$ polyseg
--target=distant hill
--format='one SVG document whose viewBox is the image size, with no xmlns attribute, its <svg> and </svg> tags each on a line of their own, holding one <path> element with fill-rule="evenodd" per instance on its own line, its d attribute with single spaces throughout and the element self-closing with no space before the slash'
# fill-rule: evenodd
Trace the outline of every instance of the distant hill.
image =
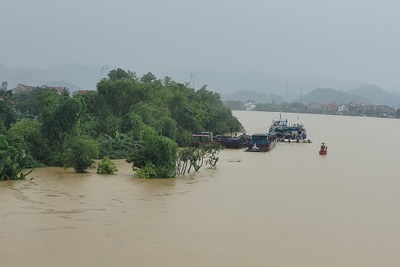
<svg viewBox="0 0 400 267">
<path fill-rule="evenodd" d="M 330 88 L 346 91 L 361 85 L 362 83 L 340 81 L 336 79 L 319 76 L 315 75 L 311 75 L 296 79 L 277 74 L 268 74 L 256 71 L 247 73 L 224 72 L 206 69 L 191 72 L 189 71 L 179 70 L 155 74 L 157 77 L 162 78 L 168 75 L 178 82 L 191 82 L 195 88 L 199 88 L 204 85 L 207 85 L 207 89 L 220 93 L 222 95 L 226 95 L 233 92 L 242 91 L 256 91 L 262 93 L 270 93 L 284 97 L 288 96 L 288 100 L 291 101 L 301 96 L 310 92 L 314 89 L 319 87 Z"/>
<path fill-rule="evenodd" d="M 8 81 L 8 89 L 11 89 L 20 84 L 35 86 L 49 85 L 56 86 L 54 85 L 68 87 L 71 91 L 80 90 L 78 89 L 92 90 L 96 89 L 97 82 L 106 75 L 101 73 L 100 67 L 94 66 L 85 66 L 78 64 L 66 64 L 59 66 L 55 66 L 44 69 L 20 68 L 10 68 L 0 64 L 0 82 L 4 81 Z"/>
<path fill-rule="evenodd" d="M 334 101 L 338 104 L 353 102 L 361 103 L 365 103 L 372 104 L 370 100 L 364 97 L 348 93 L 348 92 L 339 91 L 331 88 L 317 88 L 312 91 L 306 95 L 301 99 L 297 99 L 297 102 L 301 102 L 304 104 L 314 103 L 325 104 L 332 103 L 330 102 Z"/>
<path fill-rule="evenodd" d="M 272 93 L 262 93 L 254 91 L 248 90 L 240 90 L 242 91 L 238 91 L 222 95 L 221 96 L 222 100 L 225 101 L 232 100 L 245 102 L 249 100 L 251 100 L 255 102 L 256 103 L 270 103 L 273 101 L 275 101 L 279 103 L 284 101 L 283 97 L 281 96 L 276 95 Z"/>
<path fill-rule="evenodd" d="M 360 96 L 364 97 L 370 101 L 372 103 L 376 105 L 380 105 L 384 104 L 392 106 L 399 105 L 400 105 L 400 96 L 386 91 L 376 85 L 363 85 L 361 86 L 356 88 L 349 91 L 349 93 Z"/>
</svg>

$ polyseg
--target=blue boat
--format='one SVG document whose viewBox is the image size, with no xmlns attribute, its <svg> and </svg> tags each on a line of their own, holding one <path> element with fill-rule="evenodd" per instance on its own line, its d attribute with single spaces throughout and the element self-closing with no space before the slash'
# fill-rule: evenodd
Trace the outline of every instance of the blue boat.
<svg viewBox="0 0 400 267">
<path fill-rule="evenodd" d="M 245 151 L 250 152 L 266 152 L 270 151 L 274 148 L 275 148 L 277 140 L 275 136 L 271 134 L 267 133 L 261 133 L 259 134 L 254 134 L 252 135 L 249 143 L 247 146 Z"/>
<path fill-rule="evenodd" d="M 271 134 L 275 135 L 278 141 L 282 142 L 286 141 L 290 142 L 292 141 L 301 142 L 299 141 L 306 142 L 310 140 L 307 140 L 307 132 L 304 125 L 300 123 L 289 125 L 287 121 L 287 119 L 283 119 L 279 118 L 280 119 L 273 120 L 270 127 L 269 132 Z"/>
</svg>

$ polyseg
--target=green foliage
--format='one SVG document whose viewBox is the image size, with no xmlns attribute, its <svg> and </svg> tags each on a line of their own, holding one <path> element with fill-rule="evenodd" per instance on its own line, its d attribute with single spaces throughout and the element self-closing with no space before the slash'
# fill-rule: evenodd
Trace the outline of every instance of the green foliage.
<svg viewBox="0 0 400 267">
<path fill-rule="evenodd" d="M 8 128 L 9 128 L 11 124 L 15 122 L 18 118 L 18 114 L 15 109 L 14 107 L 13 100 L 13 96 L 11 92 L 12 91 L 1 91 L 0 89 L 0 123 L 5 125 L 4 126 Z"/>
<path fill-rule="evenodd" d="M 25 157 L 25 153 L 21 150 L 19 150 L 9 144 L 5 135 L 0 134 L 0 181 L 7 180 L 23 180 L 33 170 L 30 170 L 25 173 L 22 172 L 27 166 L 27 158 Z"/>
<path fill-rule="evenodd" d="M 115 163 L 112 162 L 108 156 L 104 157 L 100 163 L 98 164 L 97 173 L 102 174 L 112 174 L 118 171 L 117 167 L 116 167 Z"/>
<path fill-rule="evenodd" d="M 219 159 L 216 155 L 224 148 L 218 143 L 210 143 L 210 144 L 199 146 L 201 147 L 187 147 L 182 149 L 177 153 L 176 164 L 176 173 L 183 175 L 186 173 L 190 173 L 192 167 L 195 171 L 199 171 L 202 166 L 203 166 L 204 162 L 212 168 L 216 168 L 217 163 Z"/>
<path fill-rule="evenodd" d="M 152 178 L 157 178 L 158 173 L 157 172 L 156 166 L 152 163 L 150 162 L 142 168 L 137 170 L 136 175 L 137 178 L 145 179 Z"/>
<path fill-rule="evenodd" d="M 192 168 L 196 171 L 198 171 L 202 166 L 204 162 L 204 158 L 205 152 L 204 150 L 198 147 L 188 147 L 180 150 L 177 155 L 176 164 L 176 172 L 181 175 L 183 175 L 187 172 L 189 174 Z"/>
<path fill-rule="evenodd" d="M 225 102 L 225 106 L 232 110 L 244 110 L 245 108 L 245 107 L 243 102 L 239 100 L 229 100 Z"/>
<path fill-rule="evenodd" d="M 14 96 L 10 91 L 0 91 L 0 133 L 11 133 L 8 139 L 16 151 L 26 151 L 24 159 L 30 159 L 31 164 L 38 162 L 51 166 L 60 166 L 73 167 L 78 172 L 84 172 L 97 156 L 99 146 L 101 157 L 107 156 L 111 158 L 127 158 L 135 168 L 139 168 L 139 176 L 158 178 L 174 177 L 176 173 L 175 165 L 177 146 L 187 146 L 191 144 L 193 132 L 209 131 L 217 134 L 240 130 L 241 125 L 228 108 L 224 107 L 219 95 L 206 90 L 205 86 L 196 91 L 187 84 L 176 83 L 169 76 L 160 81 L 150 71 L 139 79 L 134 72 L 117 69 L 110 71 L 108 78 L 103 79 L 98 83 L 96 92 L 75 95 L 71 97 L 67 90 L 61 93 L 45 88 L 36 88 Z M 204 151 L 198 151 L 192 154 L 190 168 L 199 169 L 204 161 Z"/>
<path fill-rule="evenodd" d="M 217 143 L 209 143 L 211 144 L 207 144 L 201 149 L 204 149 L 205 153 L 206 161 L 206 165 L 209 165 L 210 168 L 214 168 L 215 170 L 218 160 L 219 162 L 219 158 L 217 155 L 222 149 L 223 151 L 223 147 L 221 144 Z"/>
<path fill-rule="evenodd" d="M 111 70 L 108 74 L 109 79 L 115 81 L 115 80 L 128 79 L 136 79 L 136 75 L 135 72 L 127 71 L 124 70 L 120 68 L 116 68 L 118 69 Z"/>
<path fill-rule="evenodd" d="M 178 146 L 182 147 L 186 147 L 191 145 L 193 141 L 193 138 L 192 133 L 180 127 L 178 127 L 177 134 L 176 143 L 177 141 Z"/>
<path fill-rule="evenodd" d="M 146 73 L 148 74 L 143 75 L 141 79 L 140 80 L 145 83 L 150 83 L 155 81 L 158 79 L 150 72 Z"/>
<path fill-rule="evenodd" d="M 123 133 L 119 133 L 117 130 L 114 137 L 108 136 L 110 135 L 105 134 L 105 139 L 101 142 L 100 153 L 100 157 L 108 156 L 110 158 L 114 159 L 118 159 L 127 158 L 133 150 L 138 150 L 143 149 L 143 142 L 135 140 L 130 136 Z"/>
<path fill-rule="evenodd" d="M 139 150 L 133 151 L 129 157 L 127 158 L 127 162 L 132 163 L 134 167 L 141 168 L 154 165 L 155 172 L 149 172 L 149 178 L 168 178 L 175 177 L 175 164 L 177 147 L 175 142 L 168 138 L 158 135 L 156 131 L 152 127 L 144 126 L 140 132 L 140 140 L 144 142 L 145 146 L 143 150 Z"/>
<path fill-rule="evenodd" d="M 155 102 L 147 103 L 142 102 L 135 106 L 132 112 L 140 117 L 142 122 L 147 125 L 152 127 L 160 134 L 174 140 L 176 139 L 177 130 L 177 126 L 175 121 L 170 116 L 168 108 L 165 104 L 159 102 Z"/>
<path fill-rule="evenodd" d="M 94 140 L 87 138 L 79 136 L 67 136 L 67 137 L 64 143 L 63 164 L 65 168 L 73 167 L 75 172 L 82 173 L 86 172 L 86 169 L 90 167 L 94 162 L 93 158 L 97 158 L 98 154 L 98 149 L 97 144 Z"/>
<path fill-rule="evenodd" d="M 41 118 L 45 107 L 45 99 L 46 95 L 51 94 L 55 95 L 55 93 L 51 92 L 47 89 L 39 87 L 35 87 L 30 90 L 21 92 L 15 95 L 16 109 L 27 118 Z"/>
<path fill-rule="evenodd" d="M 58 149 L 60 146 L 65 135 L 75 130 L 75 127 L 79 119 L 80 113 L 85 105 L 81 99 L 82 98 L 72 98 L 64 96 L 60 96 L 49 91 L 46 95 L 46 107 L 44 111 L 42 128 L 42 132 L 44 136 L 46 136 L 49 141 L 49 144 L 53 146 L 53 148 Z"/>
<path fill-rule="evenodd" d="M 18 121 L 10 127 L 10 131 L 12 135 L 16 142 L 20 144 L 20 147 L 26 151 L 26 154 L 32 156 L 35 161 L 42 162 L 48 162 L 49 160 L 50 150 L 48 146 L 46 141 L 41 134 L 41 125 L 38 121 L 26 119 L 25 118 Z"/>
</svg>

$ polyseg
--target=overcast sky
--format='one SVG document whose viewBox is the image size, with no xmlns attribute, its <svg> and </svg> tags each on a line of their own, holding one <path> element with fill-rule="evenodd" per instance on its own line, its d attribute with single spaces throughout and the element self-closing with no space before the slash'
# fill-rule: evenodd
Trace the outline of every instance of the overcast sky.
<svg viewBox="0 0 400 267">
<path fill-rule="evenodd" d="M 245 72 L 258 71 L 291 76 L 297 78 L 307 75 L 320 75 L 348 81 L 361 81 L 389 87 L 400 87 L 399 75 L 400 67 L 400 0 L 246 0 L 67 0 L 0 0 L 0 64 L 12 67 L 36 67 L 41 68 L 68 63 L 78 63 L 86 65 L 113 65 L 141 73 L 151 71 L 155 73 L 178 69 L 193 71 L 204 68 L 230 72 Z"/>
</svg>

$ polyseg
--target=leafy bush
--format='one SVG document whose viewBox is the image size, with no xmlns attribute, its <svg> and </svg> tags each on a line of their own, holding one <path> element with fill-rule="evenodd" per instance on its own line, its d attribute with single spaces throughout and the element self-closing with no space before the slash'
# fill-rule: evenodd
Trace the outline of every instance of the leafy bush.
<svg viewBox="0 0 400 267">
<path fill-rule="evenodd" d="M 149 176 L 146 178 L 170 178 L 175 177 L 176 173 L 175 165 L 177 149 L 176 143 L 170 139 L 163 136 L 158 135 L 156 131 L 152 128 L 144 125 L 140 132 L 140 140 L 145 143 L 144 149 L 139 151 L 135 149 L 126 160 L 129 163 L 133 163 L 133 167 L 136 167 L 142 169 L 146 167 L 152 171 L 145 171 L 146 169 L 141 172 Z M 152 170 L 154 166 L 154 171 Z"/>
<path fill-rule="evenodd" d="M 182 149 L 177 153 L 176 166 L 176 172 L 181 175 L 183 175 L 190 172 L 192 168 L 197 171 L 202 167 L 204 162 L 211 168 L 215 169 L 219 158 L 217 155 L 223 148 L 219 143 L 209 143 L 211 144 L 202 145 L 199 147 L 187 147 Z"/>
<path fill-rule="evenodd" d="M 27 173 L 23 173 L 23 171 L 27 166 L 25 154 L 22 150 L 19 150 L 12 146 L 10 146 L 5 136 L 0 134 L 0 181 L 5 180 L 23 180 L 33 170 L 29 170 Z"/>
<path fill-rule="evenodd" d="M 69 136 L 64 144 L 64 151 L 63 153 L 64 157 L 64 161 L 63 163 L 64 167 L 74 167 L 75 172 L 82 173 L 86 172 L 86 169 L 90 167 L 94 162 L 93 158 L 97 158 L 98 152 L 98 148 L 96 142 L 93 140 L 82 137 L 76 136 Z"/>
<path fill-rule="evenodd" d="M 112 137 L 106 134 L 104 135 L 104 139 L 101 143 L 100 152 L 100 157 L 104 157 L 106 156 L 112 159 L 120 159 L 127 158 L 130 153 L 134 150 L 143 149 L 142 142 L 135 140 L 130 136 L 123 133 L 119 133 L 117 130 L 114 137 Z"/>
<path fill-rule="evenodd" d="M 109 157 L 105 156 L 99 164 L 98 163 L 97 173 L 102 174 L 112 174 L 118 171 L 118 170 L 115 164 L 111 161 Z"/>
<path fill-rule="evenodd" d="M 137 170 L 136 175 L 137 178 L 147 179 L 148 178 L 153 178 L 157 177 L 157 171 L 155 165 L 151 163 L 148 163 L 147 165 L 142 168 Z"/>
</svg>

